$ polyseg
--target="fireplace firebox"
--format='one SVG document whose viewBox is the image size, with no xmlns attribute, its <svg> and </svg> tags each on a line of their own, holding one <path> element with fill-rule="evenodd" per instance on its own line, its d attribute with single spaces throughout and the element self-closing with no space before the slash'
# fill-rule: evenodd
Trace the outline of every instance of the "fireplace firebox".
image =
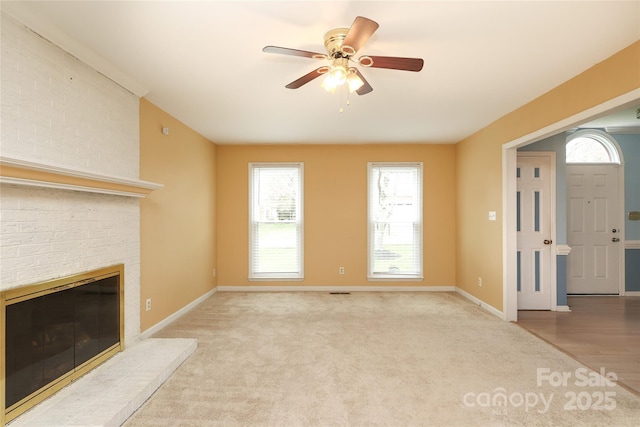
<svg viewBox="0 0 640 427">
<path fill-rule="evenodd" d="M 5 324 L 0 334 L 4 360 L 0 369 L 0 384 L 4 385 L 0 393 L 0 403 L 4 402 L 4 414 L 8 422 L 124 348 L 124 265 L 115 266 L 11 290 L 0 293 L 0 313 Z"/>
</svg>

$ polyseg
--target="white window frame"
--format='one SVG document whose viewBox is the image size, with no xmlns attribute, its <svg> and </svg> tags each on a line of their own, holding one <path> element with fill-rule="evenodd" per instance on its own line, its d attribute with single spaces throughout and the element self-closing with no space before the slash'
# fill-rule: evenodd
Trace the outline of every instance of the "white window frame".
<svg viewBox="0 0 640 427">
<path fill-rule="evenodd" d="M 249 175 L 249 207 L 248 211 L 249 229 L 249 263 L 248 268 L 249 272 L 248 279 L 252 281 L 299 281 L 304 279 L 304 163 L 300 162 L 287 163 L 269 162 L 261 162 L 263 163 L 251 162 L 248 169 Z M 296 220 L 298 231 L 297 235 L 298 265 L 298 272 L 290 272 L 258 273 L 253 271 L 255 253 L 254 252 L 254 242 L 255 238 L 254 231 L 254 194 L 253 189 L 255 184 L 253 178 L 253 171 L 258 168 L 283 168 L 281 167 L 297 168 L 299 171 L 299 185 L 298 192 L 299 196 L 296 202 Z"/>
<path fill-rule="evenodd" d="M 423 280 L 424 270 L 424 252 L 423 247 L 424 233 L 423 235 L 424 226 L 423 203 L 424 205 L 423 178 L 423 162 L 369 162 L 367 181 L 368 187 L 367 191 L 368 233 L 367 250 L 368 256 L 367 277 L 369 281 L 419 281 Z M 377 191 L 373 181 L 373 172 L 375 167 L 406 167 L 417 168 L 418 172 L 417 186 L 417 190 L 419 197 L 417 233 L 418 237 L 418 271 L 411 273 L 404 272 L 394 273 L 387 272 L 383 273 L 373 271 L 374 261 L 375 226 L 373 219 L 373 213 L 371 207 L 371 202 L 374 191 Z"/>
</svg>

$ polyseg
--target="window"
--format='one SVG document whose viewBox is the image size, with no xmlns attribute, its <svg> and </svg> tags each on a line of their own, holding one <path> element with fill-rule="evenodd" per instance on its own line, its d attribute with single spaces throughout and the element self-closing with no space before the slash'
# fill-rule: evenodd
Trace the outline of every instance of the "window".
<svg viewBox="0 0 640 427">
<path fill-rule="evenodd" d="M 284 164 L 280 163 L 250 163 L 249 168 L 249 211 L 250 228 L 249 233 L 249 280 L 302 279 L 303 275 L 303 163 Z"/>
<path fill-rule="evenodd" d="M 569 137 L 566 146 L 566 163 L 609 163 L 620 164 L 620 158 L 615 144 L 609 135 L 604 132 L 593 130 L 583 130 L 577 132 Z"/>
<path fill-rule="evenodd" d="M 422 264 L 422 163 L 368 163 L 368 275 L 369 279 L 423 279 Z"/>
</svg>

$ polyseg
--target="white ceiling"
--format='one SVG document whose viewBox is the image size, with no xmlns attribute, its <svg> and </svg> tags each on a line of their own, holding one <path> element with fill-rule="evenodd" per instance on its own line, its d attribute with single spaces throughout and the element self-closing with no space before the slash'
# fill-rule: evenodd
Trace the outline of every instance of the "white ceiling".
<svg viewBox="0 0 640 427">
<path fill-rule="evenodd" d="M 619 132 L 626 133 L 640 133 L 640 101 L 637 105 L 612 112 L 602 117 L 598 117 L 580 125 L 579 128 L 602 128 L 613 133 Z"/>
<path fill-rule="evenodd" d="M 640 1 L 208 1 L 2 1 L 2 9 L 138 95 L 142 95 L 210 140 L 220 144 L 253 143 L 455 143 L 640 39 Z M 294 91 L 283 86 L 325 63 L 312 59 L 263 53 L 262 48 L 268 44 L 323 53 L 323 35 L 335 27 L 349 27 L 358 14 L 378 22 L 380 27 L 358 54 L 425 58 L 422 72 L 359 68 L 374 90 L 365 96 L 352 95 L 347 110 L 339 114 L 340 97 L 323 91 L 319 78 Z"/>
</svg>

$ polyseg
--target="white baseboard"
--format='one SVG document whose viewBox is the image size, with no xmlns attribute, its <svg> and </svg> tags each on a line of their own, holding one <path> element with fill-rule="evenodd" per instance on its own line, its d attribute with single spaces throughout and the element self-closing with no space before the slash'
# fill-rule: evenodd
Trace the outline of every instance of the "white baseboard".
<svg viewBox="0 0 640 427">
<path fill-rule="evenodd" d="M 188 312 L 215 293 L 218 288 L 214 288 L 176 312 L 141 333 L 139 337 L 142 340 L 149 338 L 158 331 Z"/>
<path fill-rule="evenodd" d="M 451 292 L 455 291 L 455 286 L 217 286 L 218 292 L 310 292 Z"/>
<path fill-rule="evenodd" d="M 571 312 L 571 310 L 569 306 L 565 305 L 558 305 L 555 311 L 560 312 Z"/>
<path fill-rule="evenodd" d="M 476 304 L 490 313 L 494 315 L 503 320 L 506 320 L 506 316 L 503 312 L 488 304 L 482 301 L 476 297 L 461 289 L 456 286 L 455 291 L 467 299 Z"/>
<path fill-rule="evenodd" d="M 629 296 L 636 297 L 640 296 L 640 291 L 625 291 L 625 295 L 623 296 Z"/>
</svg>

